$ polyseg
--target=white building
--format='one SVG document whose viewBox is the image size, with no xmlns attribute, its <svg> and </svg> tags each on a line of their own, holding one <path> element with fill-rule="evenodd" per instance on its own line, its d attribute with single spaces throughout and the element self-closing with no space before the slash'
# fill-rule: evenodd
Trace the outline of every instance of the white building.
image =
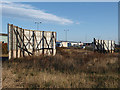
<svg viewBox="0 0 120 90">
<path fill-rule="evenodd" d="M 70 45 L 74 47 L 78 46 L 82 46 L 83 44 L 84 43 L 76 42 L 69 42 L 72 44 Z"/>
<path fill-rule="evenodd" d="M 61 47 L 69 47 L 69 45 L 70 47 L 69 42 L 65 41 L 63 42 L 61 42 Z"/>
<path fill-rule="evenodd" d="M 56 41 L 56 46 L 59 47 L 70 47 L 71 45 L 69 42 L 65 41 Z"/>
<path fill-rule="evenodd" d="M 56 44 L 57 47 L 71 47 L 72 46 L 73 47 L 82 46 L 83 44 L 84 43 L 70 41 L 57 41 Z"/>
</svg>

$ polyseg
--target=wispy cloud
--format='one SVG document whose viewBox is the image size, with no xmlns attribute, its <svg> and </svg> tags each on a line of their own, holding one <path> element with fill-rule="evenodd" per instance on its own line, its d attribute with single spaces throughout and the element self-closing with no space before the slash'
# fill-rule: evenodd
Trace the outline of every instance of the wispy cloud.
<svg viewBox="0 0 120 90">
<path fill-rule="evenodd" d="M 76 24 L 77 24 L 77 25 L 85 23 L 84 21 L 77 21 L 73 23 Z"/>
<path fill-rule="evenodd" d="M 76 24 L 80 24 L 80 22 L 76 22 Z"/>
<path fill-rule="evenodd" d="M 53 22 L 61 24 L 71 24 L 74 22 L 72 20 L 61 17 L 55 15 L 50 13 L 48 13 L 44 12 L 46 11 L 40 10 L 30 5 L 26 4 L 15 3 L 7 2 L 2 2 L 2 10 L 3 10 L 2 14 L 5 15 L 13 17 L 24 18 L 29 18 L 36 19 L 45 20 L 46 21 Z"/>
</svg>

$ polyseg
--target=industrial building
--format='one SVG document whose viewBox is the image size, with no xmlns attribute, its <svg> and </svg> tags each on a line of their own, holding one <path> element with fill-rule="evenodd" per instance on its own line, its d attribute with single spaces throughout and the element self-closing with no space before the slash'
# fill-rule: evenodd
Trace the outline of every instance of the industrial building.
<svg viewBox="0 0 120 90">
<path fill-rule="evenodd" d="M 83 45 L 86 46 L 92 46 L 93 44 L 93 42 L 84 42 Z"/>
<path fill-rule="evenodd" d="M 70 41 L 72 47 L 76 47 L 83 46 L 83 43 L 79 42 Z"/>
<path fill-rule="evenodd" d="M 56 44 L 57 47 L 78 47 L 83 45 L 84 44 L 80 42 L 70 41 L 57 41 Z"/>
<path fill-rule="evenodd" d="M 67 41 L 56 41 L 56 47 L 70 47 L 72 45 Z"/>
</svg>

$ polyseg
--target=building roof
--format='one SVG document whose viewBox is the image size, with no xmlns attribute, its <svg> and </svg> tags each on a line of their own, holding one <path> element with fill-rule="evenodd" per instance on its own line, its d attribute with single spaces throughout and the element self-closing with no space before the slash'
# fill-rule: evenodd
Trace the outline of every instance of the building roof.
<svg viewBox="0 0 120 90">
<path fill-rule="evenodd" d="M 0 33 L 0 36 L 8 36 L 8 34 L 2 33 Z"/>
<path fill-rule="evenodd" d="M 66 42 L 75 43 L 79 43 L 81 42 L 73 41 L 58 41 L 57 39 L 57 42 Z"/>
</svg>

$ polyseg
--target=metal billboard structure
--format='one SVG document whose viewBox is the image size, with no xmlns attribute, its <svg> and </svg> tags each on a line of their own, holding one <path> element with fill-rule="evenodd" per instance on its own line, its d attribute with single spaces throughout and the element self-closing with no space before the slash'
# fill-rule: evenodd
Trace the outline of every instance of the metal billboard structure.
<svg viewBox="0 0 120 90">
<path fill-rule="evenodd" d="M 97 51 L 103 53 L 107 53 L 108 52 L 113 53 L 115 50 L 115 41 L 111 40 L 98 40 L 94 38 L 93 46 L 94 48 L 93 47 L 94 51 Z"/>
<path fill-rule="evenodd" d="M 19 27 L 12 24 L 8 24 L 8 42 L 9 48 L 8 46 L 9 54 L 9 59 L 23 57 L 28 56 L 37 55 L 37 56 L 41 54 L 54 55 L 56 54 L 56 32 L 44 31 L 33 30 L 23 29 Z"/>
</svg>

